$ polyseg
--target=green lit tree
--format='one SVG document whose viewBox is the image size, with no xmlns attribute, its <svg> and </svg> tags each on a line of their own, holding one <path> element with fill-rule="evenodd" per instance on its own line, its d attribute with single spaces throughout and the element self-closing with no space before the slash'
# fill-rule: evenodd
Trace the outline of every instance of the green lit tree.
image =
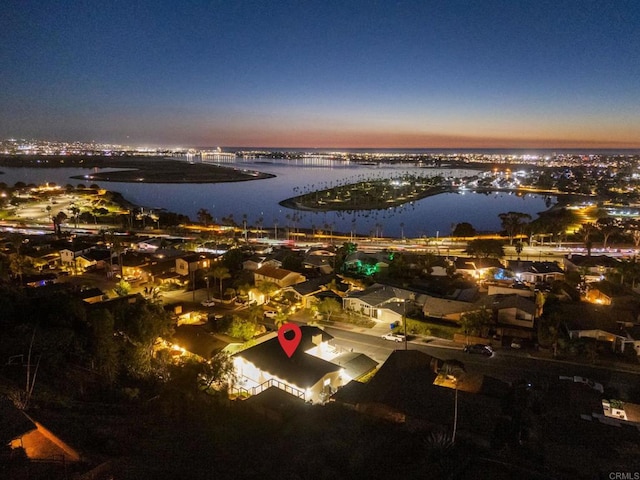
<svg viewBox="0 0 640 480">
<path fill-rule="evenodd" d="M 131 286 L 128 282 L 123 279 L 118 282 L 114 288 L 115 293 L 119 296 L 125 296 L 129 294 L 131 290 Z"/>
</svg>

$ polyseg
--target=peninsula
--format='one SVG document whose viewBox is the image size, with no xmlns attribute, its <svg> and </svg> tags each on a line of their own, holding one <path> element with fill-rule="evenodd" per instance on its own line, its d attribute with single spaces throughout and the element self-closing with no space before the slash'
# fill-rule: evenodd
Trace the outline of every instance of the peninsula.
<svg viewBox="0 0 640 480">
<path fill-rule="evenodd" d="M 83 155 L 75 156 L 10 156 L 0 156 L 0 165 L 8 167 L 51 168 L 61 167 L 68 168 L 74 167 L 92 169 L 99 168 L 120 169 L 116 171 L 103 172 L 99 171 L 84 175 L 75 176 L 71 178 L 87 181 L 146 183 L 214 183 L 247 181 L 274 177 L 274 175 L 251 170 L 226 167 L 211 164 L 195 163 L 158 157 L 118 156 L 87 156 Z"/>
</svg>

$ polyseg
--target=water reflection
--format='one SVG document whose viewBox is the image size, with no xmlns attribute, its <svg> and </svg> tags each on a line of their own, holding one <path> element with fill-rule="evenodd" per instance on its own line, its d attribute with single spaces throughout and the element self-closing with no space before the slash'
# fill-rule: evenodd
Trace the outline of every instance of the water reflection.
<svg viewBox="0 0 640 480">
<path fill-rule="evenodd" d="M 514 211 L 528 213 L 534 218 L 555 203 L 555 198 L 541 195 L 518 195 L 505 192 L 477 193 L 471 192 L 442 194 L 388 209 L 352 212 L 301 212 L 279 206 L 280 201 L 304 191 L 327 188 L 332 185 L 358 182 L 365 178 L 390 178 L 403 174 L 455 176 L 472 176 L 478 171 L 455 169 L 424 169 L 411 164 L 383 164 L 361 165 L 324 159 L 306 158 L 297 160 L 268 159 L 259 161 L 251 159 L 233 161 L 234 166 L 276 174 L 275 178 L 247 182 L 208 184 L 159 184 L 100 182 L 102 187 L 122 193 L 127 199 L 142 206 L 165 209 L 185 214 L 195 219 L 197 210 L 205 207 L 218 222 L 232 213 L 237 220 L 246 215 L 249 225 L 254 225 L 262 219 L 263 226 L 270 226 L 277 222 L 279 229 L 310 228 L 382 236 L 425 236 L 448 235 L 457 222 L 469 222 L 479 231 L 494 231 L 500 228 L 499 213 Z M 54 182 L 61 185 L 84 183 L 69 177 L 93 173 L 91 169 L 67 168 L 3 168 L 5 174 L 0 177 L 0 181 L 12 185 L 17 182 L 34 183 Z"/>
</svg>

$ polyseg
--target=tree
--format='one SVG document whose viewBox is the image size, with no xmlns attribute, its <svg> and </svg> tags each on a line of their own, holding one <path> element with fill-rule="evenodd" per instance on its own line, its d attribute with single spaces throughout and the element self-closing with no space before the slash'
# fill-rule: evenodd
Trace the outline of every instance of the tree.
<svg viewBox="0 0 640 480">
<path fill-rule="evenodd" d="M 300 255 L 292 252 L 285 255 L 282 261 L 282 268 L 287 270 L 294 271 L 302 271 L 303 267 L 303 260 Z"/>
<path fill-rule="evenodd" d="M 119 369 L 118 347 L 114 333 L 114 319 L 112 314 L 106 309 L 101 309 L 97 310 L 92 310 L 89 315 L 88 320 L 91 330 L 91 344 L 92 362 L 99 373 L 101 373 L 109 384 L 113 383 L 117 376 Z"/>
<path fill-rule="evenodd" d="M 121 339 L 121 352 L 122 364 L 130 375 L 139 378 L 143 378 L 149 375 L 154 367 L 153 360 L 154 345 L 159 337 L 164 338 L 171 336 L 173 323 L 170 315 L 159 305 L 144 300 L 140 300 L 127 305 L 122 311 L 114 312 L 114 330 Z"/>
<path fill-rule="evenodd" d="M 275 325 L 278 329 L 283 325 L 288 322 L 289 316 L 283 312 L 277 312 L 277 313 L 273 320 Z"/>
<path fill-rule="evenodd" d="M 635 283 L 640 277 L 640 263 L 635 256 L 629 259 L 621 259 L 621 260 L 616 269 L 618 274 L 620 277 L 620 284 L 630 283 L 633 289 L 635 287 Z"/>
<path fill-rule="evenodd" d="M 202 208 L 198 210 L 197 215 L 198 222 L 204 224 L 205 228 L 209 224 L 213 222 L 213 218 L 209 211 L 206 209 Z"/>
<path fill-rule="evenodd" d="M 466 222 L 457 223 L 452 233 L 452 237 L 473 237 L 476 235 L 476 231 L 471 224 Z"/>
<path fill-rule="evenodd" d="M 593 223 L 584 223 L 581 227 L 575 234 L 580 237 L 585 245 L 587 252 L 587 256 L 591 257 L 591 252 L 593 245 L 593 236 L 597 230 Z"/>
<path fill-rule="evenodd" d="M 332 314 L 338 313 L 342 311 L 342 305 L 334 298 L 327 297 L 322 300 L 318 302 L 317 306 L 318 312 L 326 316 L 326 320 L 329 321 Z"/>
<path fill-rule="evenodd" d="M 265 299 L 265 303 L 268 303 L 270 301 L 270 297 L 277 291 L 280 289 L 279 285 L 273 282 L 268 281 L 264 281 L 255 287 L 257 290 L 264 295 Z"/>
<path fill-rule="evenodd" d="M 493 320 L 492 312 L 485 308 L 471 312 L 467 312 L 462 315 L 460 321 L 460 327 L 465 335 L 480 336 L 483 334 L 486 327 L 492 324 Z"/>
<path fill-rule="evenodd" d="M 68 217 L 67 216 L 64 212 L 59 212 L 52 218 L 54 225 L 54 229 L 59 236 L 61 233 L 61 226 Z"/>
<path fill-rule="evenodd" d="M 78 219 L 80 212 L 80 208 L 78 207 L 74 204 L 72 204 L 69 209 L 69 210 L 72 214 L 73 215 L 75 228 L 79 227 L 78 226 Z"/>
<path fill-rule="evenodd" d="M 517 260 L 520 260 L 520 256 L 523 250 L 523 242 L 521 241 L 517 241 L 515 245 L 515 249 L 517 256 Z"/>
<path fill-rule="evenodd" d="M 256 334 L 257 324 L 249 319 L 234 315 L 230 324 L 226 332 L 229 336 L 247 341 L 251 339 Z"/>
<path fill-rule="evenodd" d="M 609 217 L 597 219 L 596 226 L 597 228 L 603 236 L 603 248 L 607 248 L 608 241 L 611 236 L 616 234 L 620 232 L 620 227 L 616 223 L 616 219 Z"/>
<path fill-rule="evenodd" d="M 201 387 L 205 390 L 213 389 L 217 392 L 226 392 L 230 386 L 234 384 L 236 380 L 235 368 L 231 357 L 226 352 L 220 352 L 215 355 L 207 362 L 201 363 L 202 372 L 199 376 Z"/>
<path fill-rule="evenodd" d="M 124 296 L 128 295 L 131 289 L 131 285 L 126 281 L 122 278 L 116 285 L 114 288 L 115 293 L 119 296 Z"/>
<path fill-rule="evenodd" d="M 465 252 L 477 258 L 500 258 L 504 257 L 504 251 L 503 244 L 500 240 L 490 239 L 475 239 L 468 242 Z"/>
<path fill-rule="evenodd" d="M 437 264 L 438 259 L 437 259 L 436 255 L 430 252 L 425 253 L 417 257 L 417 262 L 420 270 L 420 274 L 430 276 L 433 271 L 433 266 Z"/>
<path fill-rule="evenodd" d="M 221 266 L 219 265 L 210 270 L 210 275 L 214 278 L 218 280 L 219 283 L 220 297 L 218 298 L 223 299 L 223 280 L 231 278 L 228 267 Z"/>
<path fill-rule="evenodd" d="M 512 244 L 515 237 L 522 232 L 524 226 L 531 217 L 529 214 L 520 212 L 508 212 L 506 213 L 502 213 L 498 215 L 502 223 L 502 227 L 506 232 L 508 236 L 510 245 Z"/>
</svg>

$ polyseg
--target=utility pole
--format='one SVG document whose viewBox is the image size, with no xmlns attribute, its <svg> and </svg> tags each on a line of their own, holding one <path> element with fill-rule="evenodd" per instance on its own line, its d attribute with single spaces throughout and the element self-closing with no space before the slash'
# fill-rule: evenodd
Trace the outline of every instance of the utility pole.
<svg viewBox="0 0 640 480">
<path fill-rule="evenodd" d="M 403 302 L 403 317 L 404 333 L 404 337 L 405 351 L 409 350 L 408 349 L 407 328 L 406 307 L 407 298 Z"/>
<path fill-rule="evenodd" d="M 455 443 L 456 431 L 457 431 L 458 409 L 458 380 L 456 377 L 454 381 L 455 389 L 455 393 L 454 414 L 454 422 L 453 426 L 452 443 Z"/>
<path fill-rule="evenodd" d="M 190 270 L 192 287 L 192 301 L 195 302 L 195 269 L 193 270 L 192 271 L 190 266 L 188 266 L 189 270 Z"/>
</svg>

